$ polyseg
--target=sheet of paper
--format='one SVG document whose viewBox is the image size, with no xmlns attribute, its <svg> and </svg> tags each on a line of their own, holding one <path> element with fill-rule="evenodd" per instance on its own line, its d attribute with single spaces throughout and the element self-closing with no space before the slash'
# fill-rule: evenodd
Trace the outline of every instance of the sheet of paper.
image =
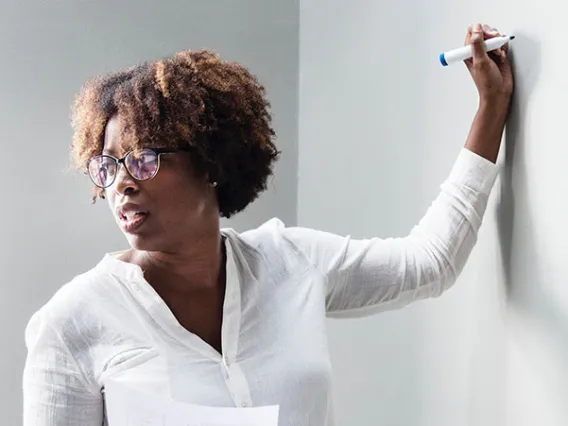
<svg viewBox="0 0 568 426">
<path fill-rule="evenodd" d="M 106 383 L 105 390 L 105 398 L 108 426 L 278 426 L 279 406 L 272 406 L 249 408 L 219 407 L 209 407 L 183 403 L 169 400 L 159 395 L 154 396 L 136 390 L 124 384 L 117 382 Z"/>
</svg>

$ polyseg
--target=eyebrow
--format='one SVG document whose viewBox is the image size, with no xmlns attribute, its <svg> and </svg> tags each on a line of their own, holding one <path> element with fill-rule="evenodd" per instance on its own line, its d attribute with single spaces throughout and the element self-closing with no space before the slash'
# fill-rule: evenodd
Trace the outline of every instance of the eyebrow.
<svg viewBox="0 0 568 426">
<path fill-rule="evenodd" d="M 118 156 L 118 154 L 123 153 L 123 155 L 128 151 L 123 149 L 122 147 L 107 147 L 103 146 L 102 153 L 103 154 L 109 155 Z"/>
</svg>

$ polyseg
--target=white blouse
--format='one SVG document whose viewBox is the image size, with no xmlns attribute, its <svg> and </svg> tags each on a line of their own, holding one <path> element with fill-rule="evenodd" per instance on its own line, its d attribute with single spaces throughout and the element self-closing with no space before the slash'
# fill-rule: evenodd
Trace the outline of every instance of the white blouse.
<svg viewBox="0 0 568 426">
<path fill-rule="evenodd" d="M 227 278 L 222 331 L 223 355 L 181 326 L 163 301 L 145 279 L 141 267 L 118 260 L 116 253 L 107 255 L 92 269 L 63 286 L 31 319 L 26 330 L 27 358 L 23 376 L 24 426 L 100 426 L 105 424 L 104 389 L 109 380 L 119 381 L 138 390 L 179 401 L 203 405 L 240 407 L 280 405 L 279 426 L 333 426 L 331 369 L 326 332 L 326 317 L 353 317 L 401 307 L 416 300 L 438 296 L 454 283 L 473 247 L 498 170 L 496 165 L 464 148 L 437 198 L 417 226 L 404 238 L 358 240 L 300 227 L 287 227 L 275 218 L 256 229 L 239 234 L 229 228 L 221 230 L 227 241 Z"/>
</svg>

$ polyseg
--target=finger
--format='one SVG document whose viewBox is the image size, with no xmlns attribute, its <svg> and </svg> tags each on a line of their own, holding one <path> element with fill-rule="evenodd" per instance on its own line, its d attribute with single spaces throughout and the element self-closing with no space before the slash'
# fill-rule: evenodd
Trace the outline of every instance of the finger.
<svg viewBox="0 0 568 426">
<path fill-rule="evenodd" d="M 502 52 L 503 50 L 506 56 L 507 54 L 508 56 L 509 48 L 509 43 L 507 43 L 505 44 L 501 47 Z M 507 35 L 506 34 L 502 34 L 502 36 L 507 37 Z"/>
<path fill-rule="evenodd" d="M 470 43 L 471 36 L 472 34 L 472 30 L 473 26 L 471 25 L 467 27 L 466 36 L 464 41 L 464 45 L 469 45 Z"/>
<path fill-rule="evenodd" d="M 484 24 L 483 26 L 482 24 L 482 29 L 484 38 L 487 39 L 505 35 L 500 33 L 497 29 L 486 24 Z M 464 41 L 464 45 L 466 45 L 470 44 L 470 41 L 472 34 L 473 29 L 475 25 L 471 25 L 467 28 L 465 40 Z"/>
<path fill-rule="evenodd" d="M 509 52 L 508 45 L 506 45 L 500 50 L 502 51 L 501 55 L 502 63 L 508 65 L 506 66 L 510 66 Z"/>
<path fill-rule="evenodd" d="M 501 33 L 495 28 L 485 24 L 483 25 L 484 37 L 486 39 L 497 37 L 507 37 L 507 35 Z M 506 59 L 508 52 L 509 46 L 507 42 L 506 44 L 499 48 L 492 51 L 491 53 L 495 54 L 498 58 L 502 60 Z"/>
<path fill-rule="evenodd" d="M 473 25 L 469 25 L 467 29 L 465 38 L 464 43 L 464 45 L 470 45 L 471 43 L 471 39 L 472 35 Z M 469 68 L 472 66 L 473 62 L 471 58 L 469 59 L 467 59 L 464 61 L 467 67 Z"/>
<path fill-rule="evenodd" d="M 473 29 L 475 25 L 473 24 L 467 27 L 467 31 L 465 35 L 464 46 L 467 46 L 471 45 L 471 39 L 473 35 Z M 467 68 L 471 70 L 471 68 L 473 65 L 473 60 L 474 59 L 470 58 L 464 61 L 465 64 Z"/>
<path fill-rule="evenodd" d="M 489 51 L 489 56 L 500 64 L 504 64 L 509 61 L 508 60 L 508 44 L 506 44 L 501 47 L 490 52 Z"/>
<path fill-rule="evenodd" d="M 472 29 L 470 40 L 470 46 L 471 44 L 473 62 L 480 61 L 485 61 L 489 58 L 485 50 L 484 41 L 483 30 L 481 24 L 475 24 Z"/>
<path fill-rule="evenodd" d="M 495 28 L 485 24 L 483 26 L 483 31 L 486 38 L 491 38 L 495 37 L 500 36 L 500 35 L 499 31 Z"/>
</svg>

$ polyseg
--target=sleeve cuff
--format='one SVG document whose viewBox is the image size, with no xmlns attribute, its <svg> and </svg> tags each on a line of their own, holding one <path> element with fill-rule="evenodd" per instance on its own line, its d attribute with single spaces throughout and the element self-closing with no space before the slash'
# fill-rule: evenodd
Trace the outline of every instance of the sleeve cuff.
<svg viewBox="0 0 568 426">
<path fill-rule="evenodd" d="M 449 181 L 455 183 L 468 187 L 474 191 L 489 195 L 495 182 L 499 172 L 499 167 L 490 161 L 471 151 L 466 148 L 462 148 L 454 165 L 449 176 Z"/>
</svg>

